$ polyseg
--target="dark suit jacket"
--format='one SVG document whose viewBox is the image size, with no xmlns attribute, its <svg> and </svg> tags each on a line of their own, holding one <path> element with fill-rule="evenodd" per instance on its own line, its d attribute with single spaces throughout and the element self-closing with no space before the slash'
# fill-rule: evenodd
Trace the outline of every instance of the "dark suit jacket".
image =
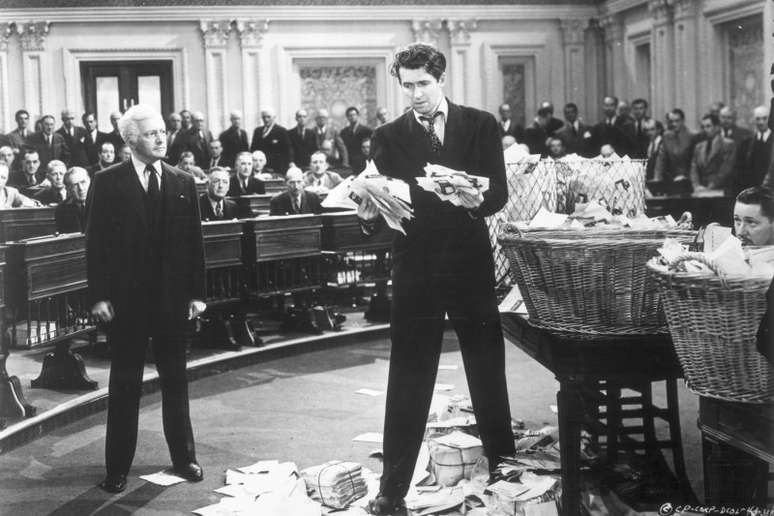
<svg viewBox="0 0 774 516">
<path fill-rule="evenodd" d="M 603 121 L 595 125 L 592 130 L 591 152 L 593 156 L 599 155 L 601 147 L 605 145 L 611 145 L 615 151 L 619 156 L 630 155 L 633 144 L 630 137 L 633 133 L 632 123 L 629 119 L 621 117 L 616 117 L 613 125 L 609 126 Z"/>
<path fill-rule="evenodd" d="M 734 187 L 735 178 L 733 177 L 736 160 L 736 145 L 733 140 L 723 137 L 720 133 L 713 139 L 709 154 L 707 156 L 707 141 L 702 141 L 695 146 L 690 171 L 690 177 L 694 188 L 700 185 L 715 189 L 721 189 L 728 190 Z"/>
<path fill-rule="evenodd" d="M 209 144 L 213 138 L 211 132 L 207 129 L 196 130 L 192 128 L 187 131 L 181 133 L 175 143 L 178 147 L 177 152 L 177 159 L 182 152 L 189 151 L 193 153 L 196 165 L 204 169 L 209 168 Z"/>
<path fill-rule="evenodd" d="M 98 163 L 99 159 L 99 154 L 102 144 L 108 141 L 108 133 L 97 131 L 96 140 L 92 138 L 91 132 L 86 131 L 81 142 L 85 152 L 86 160 L 86 165 L 91 166 Z M 114 149 L 116 156 L 120 149 Z"/>
<path fill-rule="evenodd" d="M 138 318 L 146 316 L 150 304 L 169 328 L 176 328 L 186 323 L 189 302 L 194 299 L 205 299 L 204 255 L 198 197 L 193 177 L 164 163 L 162 169 L 161 191 L 163 208 L 160 248 L 153 249 L 159 254 L 160 270 L 148 271 L 149 231 L 145 206 L 145 194 L 131 160 L 113 166 L 96 174 L 92 183 L 87 201 L 86 253 L 89 296 L 92 303 L 104 300 L 111 301 L 115 310 L 115 317 L 111 324 L 114 328 L 137 324 Z M 158 297 L 148 299 L 150 291 L 158 292 Z M 164 288 L 154 288 L 158 283 Z"/>
<path fill-rule="evenodd" d="M 338 155 L 337 158 L 343 167 L 349 167 L 349 157 L 347 148 L 338 131 L 329 125 L 326 126 L 324 131 L 320 132 L 320 129 L 316 126 L 312 128 L 314 132 L 316 143 L 316 148 L 320 149 L 324 140 L 329 140 L 333 142 L 333 147 Z"/>
<path fill-rule="evenodd" d="M 34 199 L 45 205 L 55 204 L 59 204 L 64 202 L 57 191 L 49 187 L 41 190 L 35 194 Z"/>
<path fill-rule="evenodd" d="M 119 153 L 121 148 L 125 143 L 123 139 L 120 134 L 116 131 L 112 131 L 107 134 L 106 140 L 111 142 L 114 146 L 115 154 L 114 162 L 117 163 L 120 161 Z"/>
<path fill-rule="evenodd" d="M 531 154 L 539 154 L 544 157 L 548 155 L 548 150 L 546 145 L 546 141 L 548 137 L 548 132 L 535 121 L 532 125 L 525 129 L 523 143 L 528 146 Z"/>
<path fill-rule="evenodd" d="M 86 210 L 84 206 L 83 210 L 72 198 L 68 198 L 67 200 L 56 207 L 54 212 L 56 225 L 56 231 L 60 233 L 69 233 L 84 232 L 86 228 Z"/>
<path fill-rule="evenodd" d="M 68 167 L 73 166 L 78 166 L 83 167 L 90 164 L 87 157 L 85 147 L 83 141 L 86 135 L 86 128 L 75 126 L 73 128 L 73 137 L 62 126 L 55 133 L 61 135 L 64 140 L 66 145 L 70 152 L 69 161 L 65 163 Z"/>
<path fill-rule="evenodd" d="M 496 121 L 490 113 L 450 103 L 443 145 L 439 156 L 433 153 L 428 133 L 410 111 L 377 129 L 372 139 L 372 156 L 379 171 L 384 175 L 397 178 L 409 183 L 415 219 L 404 223 L 406 235 L 397 233 L 393 245 L 393 272 L 394 292 L 400 291 L 400 296 L 410 296 L 415 290 L 436 286 L 436 279 L 451 290 L 445 295 L 464 295 L 479 300 L 488 307 L 494 291 L 493 257 L 485 218 L 499 211 L 505 204 L 508 195 L 503 154 Z M 436 195 L 419 187 L 416 178 L 425 176 L 424 166 L 428 163 L 436 163 L 471 174 L 488 177 L 491 183 L 482 203 L 473 215 L 465 209 L 440 200 Z"/>
<path fill-rule="evenodd" d="M 40 169 L 45 172 L 47 164 L 53 160 L 61 160 L 66 164 L 69 162 L 70 152 L 63 137 L 59 133 L 53 132 L 52 137 L 53 146 L 49 146 L 47 143 L 43 133 L 35 133 L 28 138 L 28 146 L 35 148 L 39 155 L 40 161 Z"/>
<path fill-rule="evenodd" d="M 766 311 L 760 323 L 757 335 L 757 349 L 770 363 L 774 364 L 774 279 L 766 294 L 767 306 Z"/>
<path fill-rule="evenodd" d="M 630 143 L 630 149 L 629 156 L 634 159 L 647 159 L 647 152 L 650 141 L 648 136 L 642 126 L 649 118 L 643 118 L 639 124 L 639 130 L 636 120 L 632 119 L 631 124 L 625 126 Z"/>
<path fill-rule="evenodd" d="M 219 137 L 223 150 L 221 157 L 223 165 L 233 168 L 234 166 L 235 158 L 238 153 L 248 151 L 248 144 L 246 132 L 241 128 L 237 130 L 232 126 L 220 133 Z"/>
<path fill-rule="evenodd" d="M 591 157 L 591 139 L 592 141 L 591 127 L 578 121 L 578 128 L 576 131 L 575 127 L 568 122 L 554 134 L 563 140 L 568 153 L 576 153 L 582 156 Z"/>
<path fill-rule="evenodd" d="M 230 184 L 227 196 L 232 197 L 237 197 L 245 195 L 260 194 L 265 194 L 265 186 L 263 182 L 251 176 L 248 181 L 247 188 L 243 188 L 241 183 L 236 175 L 231 177 Z"/>
<path fill-rule="evenodd" d="M 209 198 L 208 194 L 204 193 L 199 197 L 201 219 L 204 221 L 219 220 L 230 220 L 238 217 L 238 209 L 237 205 L 234 201 L 227 199 L 223 199 L 223 214 L 220 218 L 216 216 Z"/>
<path fill-rule="evenodd" d="M 12 186 L 16 188 L 25 195 L 33 195 L 40 190 L 39 184 L 45 179 L 45 175 L 43 167 L 40 167 L 35 175 L 35 183 L 31 184 L 27 181 L 26 176 L 21 170 L 17 170 L 10 173 L 7 183 L 8 186 Z"/>
<path fill-rule="evenodd" d="M 318 196 L 312 192 L 302 191 L 302 198 L 299 212 L 294 212 L 291 198 L 289 192 L 285 191 L 278 194 L 271 199 L 270 204 L 270 215 L 318 214 L 322 212 L 321 202 Z"/>
<path fill-rule="evenodd" d="M 740 160 L 744 165 L 738 169 L 738 183 L 737 192 L 749 187 L 762 185 L 765 180 L 769 168 L 772 162 L 772 150 L 774 147 L 774 132 L 770 132 L 768 138 L 764 141 L 756 141 L 757 135 L 748 143 L 743 151 L 744 155 Z"/>
<path fill-rule="evenodd" d="M 22 137 L 20 132 L 18 128 L 6 134 L 10 142 L 10 146 L 14 148 L 15 151 L 18 151 L 22 148 L 26 146 L 29 138 L 33 133 L 33 131 L 27 130 L 27 138 Z"/>
<path fill-rule="evenodd" d="M 371 138 L 373 131 L 372 129 L 359 123 L 357 124 L 354 134 L 351 126 L 349 125 L 341 130 L 339 134 L 344 143 L 347 150 L 350 166 L 353 161 L 363 160 L 363 155 L 361 151 L 361 144 L 363 140 Z"/>
<path fill-rule="evenodd" d="M 314 129 L 304 128 L 302 137 L 297 126 L 288 130 L 288 135 L 290 142 L 292 155 L 291 160 L 295 163 L 297 167 L 304 169 L 309 166 L 311 154 L 318 150 Z"/>
<path fill-rule="evenodd" d="M 563 121 L 552 116 L 548 121 L 546 127 L 546 131 L 549 135 L 553 135 L 557 131 L 563 127 L 564 123 Z"/>
<path fill-rule="evenodd" d="M 507 130 L 504 129 L 501 121 L 498 122 L 498 133 L 501 139 L 507 135 L 514 137 L 518 143 L 522 143 L 524 140 L 524 128 L 511 119 L 510 124 Z"/>
<path fill-rule="evenodd" d="M 272 169 L 275 173 L 283 176 L 287 171 L 290 162 L 291 148 L 287 130 L 283 127 L 275 123 L 270 132 L 264 138 L 263 133 L 264 127 L 260 126 L 256 128 L 253 134 L 250 148 L 250 152 L 257 150 L 263 151 L 267 159 L 267 167 Z"/>
</svg>

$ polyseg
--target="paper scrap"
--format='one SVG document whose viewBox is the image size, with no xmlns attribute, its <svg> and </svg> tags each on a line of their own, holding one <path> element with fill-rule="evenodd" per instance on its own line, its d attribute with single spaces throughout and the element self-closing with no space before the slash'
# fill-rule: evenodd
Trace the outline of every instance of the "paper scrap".
<svg viewBox="0 0 774 516">
<path fill-rule="evenodd" d="M 170 472 L 172 470 L 166 470 L 155 473 L 141 476 L 139 478 L 157 485 L 164 486 L 171 486 L 185 481 L 187 480 Z"/>
<path fill-rule="evenodd" d="M 434 438 L 434 440 L 437 444 L 441 444 L 452 448 L 465 449 L 483 446 L 481 440 L 474 436 L 460 431 L 455 431 L 449 434 Z"/>
<path fill-rule="evenodd" d="M 383 391 L 380 391 L 366 388 L 362 388 L 354 392 L 357 394 L 360 394 L 370 396 L 375 396 L 373 397 L 379 396 L 383 394 Z"/>
<path fill-rule="evenodd" d="M 263 460 L 249 466 L 237 468 L 240 472 L 248 474 L 251 473 L 266 473 L 276 468 L 280 464 L 278 460 Z"/>
<path fill-rule="evenodd" d="M 514 285 L 510 291 L 502 301 L 499 306 L 498 309 L 500 313 L 506 313 L 510 312 L 520 314 L 527 314 L 526 306 L 520 291 L 518 285 Z"/>
<path fill-rule="evenodd" d="M 439 391 L 443 392 L 446 391 L 450 391 L 454 389 L 454 385 L 450 384 L 436 383 L 435 386 L 435 391 Z"/>
<path fill-rule="evenodd" d="M 732 229 L 729 227 L 724 227 L 714 223 L 706 226 L 703 236 L 704 242 L 704 253 L 712 252 L 718 249 L 725 240 L 732 235 Z"/>
<path fill-rule="evenodd" d="M 359 435 L 353 438 L 353 441 L 358 442 L 383 443 L 383 434 L 375 432 L 368 432 Z"/>
<path fill-rule="evenodd" d="M 450 365 L 452 364 L 446 365 L 442 364 L 438 366 L 439 371 L 440 370 L 457 370 L 459 366 L 457 365 Z"/>
<path fill-rule="evenodd" d="M 564 214 L 555 213 L 548 210 L 542 205 L 529 224 L 529 228 L 542 228 L 553 229 L 562 226 L 567 220 L 568 216 Z"/>
<path fill-rule="evenodd" d="M 558 516 L 558 512 L 556 503 L 553 499 L 549 501 L 540 503 L 528 504 L 524 506 L 524 516 Z"/>
</svg>

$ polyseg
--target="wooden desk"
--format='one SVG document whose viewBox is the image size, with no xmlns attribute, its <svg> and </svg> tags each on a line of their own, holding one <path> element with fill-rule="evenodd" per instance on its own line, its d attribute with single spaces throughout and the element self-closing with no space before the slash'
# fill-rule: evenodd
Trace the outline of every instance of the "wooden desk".
<svg viewBox="0 0 774 516">
<path fill-rule="evenodd" d="M 702 396 L 699 407 L 699 427 L 702 433 L 705 498 L 705 505 L 723 507 L 766 507 L 769 465 L 774 464 L 774 405 L 753 404 L 729 402 Z"/>
<path fill-rule="evenodd" d="M 94 338 L 96 330 L 90 319 L 90 308 L 86 295 L 87 282 L 85 252 L 85 236 L 78 233 L 28 239 L 9 243 L 7 255 L 7 280 L 5 289 L 12 327 L 12 344 L 16 347 L 26 348 L 56 346 L 55 351 L 45 357 L 40 377 L 32 381 L 32 387 L 83 389 L 96 389 L 98 384 L 88 378 L 81 357 L 69 351 L 70 341 L 76 337 Z"/>
<path fill-rule="evenodd" d="M 239 216 L 245 218 L 254 217 L 270 211 L 270 202 L 273 195 L 271 194 L 255 194 L 236 197 L 231 197 L 227 198 L 236 202 L 238 210 Z"/>
<path fill-rule="evenodd" d="M 264 180 L 265 193 L 274 195 L 281 192 L 286 189 L 286 184 L 285 180 L 280 178 Z"/>
<path fill-rule="evenodd" d="M 0 210 L 0 242 L 7 242 L 48 235 L 53 235 L 56 230 L 53 207 L 44 207 L 40 208 L 17 208 L 4 210 Z"/>
<path fill-rule="evenodd" d="M 563 515 L 578 516 L 580 509 L 580 460 L 581 428 L 585 427 L 594 435 L 605 435 L 608 459 L 615 460 L 619 449 L 644 449 L 650 451 L 665 448 L 672 449 L 678 477 L 686 494 L 691 490 L 685 474 L 680 433 L 676 381 L 682 374 L 669 335 L 659 335 L 598 340 L 573 338 L 533 327 L 528 322 L 527 317 L 505 312 L 502 316 L 504 333 L 508 339 L 553 373 L 561 385 L 557 394 L 561 460 Z M 632 435 L 624 430 L 622 420 L 630 417 L 642 419 L 643 443 L 622 440 L 621 435 Z M 666 410 L 652 406 L 651 382 L 666 380 L 668 404 Z M 671 438 L 667 441 L 658 441 L 655 435 L 654 417 L 660 417 L 669 423 Z M 622 388 L 630 388 L 640 393 L 640 398 L 621 399 Z M 635 401 L 642 405 L 642 409 L 621 411 L 624 400 L 629 406 Z M 600 404 L 605 405 L 605 425 L 600 424 Z"/>
<path fill-rule="evenodd" d="M 689 196 L 685 197 L 675 196 L 660 196 L 646 199 L 646 209 L 649 217 L 668 215 L 672 215 L 677 221 L 684 211 L 688 211 L 692 213 L 694 225 L 698 227 L 704 226 L 711 222 L 717 222 L 724 226 L 733 226 L 733 208 L 735 200 L 732 196 L 724 196 L 704 197 Z"/>
</svg>

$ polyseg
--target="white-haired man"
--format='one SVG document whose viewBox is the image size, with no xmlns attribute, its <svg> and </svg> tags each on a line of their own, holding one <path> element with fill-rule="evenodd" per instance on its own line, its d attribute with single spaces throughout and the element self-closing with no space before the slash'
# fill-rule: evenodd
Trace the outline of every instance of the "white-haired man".
<svg viewBox="0 0 774 516">
<path fill-rule="evenodd" d="M 127 110 L 118 123 L 121 135 L 131 149 L 132 158 L 95 175 L 89 194 L 86 238 L 88 283 L 93 317 L 105 325 L 112 354 L 109 383 L 106 441 L 106 476 L 100 486 L 108 492 L 124 491 L 136 448 L 139 408 L 146 348 L 151 338 L 161 385 L 163 426 L 175 473 L 191 481 L 203 480 L 202 468 L 197 464 L 190 418 L 186 372 L 186 345 L 192 333 L 192 320 L 205 310 L 204 258 L 198 195 L 193 177 L 162 162 L 166 154 L 166 129 L 161 115 L 148 105 L 138 104 Z"/>
<path fill-rule="evenodd" d="M 253 176 L 253 156 L 248 152 L 241 152 L 236 157 L 234 170 L 235 174 L 232 176 L 228 192 L 228 197 L 237 197 L 256 194 L 265 194 L 265 186 L 263 182 Z"/>
<path fill-rule="evenodd" d="M 276 116 L 273 108 L 264 108 L 261 112 L 261 117 L 263 125 L 256 128 L 253 134 L 250 149 L 251 153 L 259 149 L 265 153 L 267 160 L 267 168 L 276 174 L 283 175 L 287 170 L 291 160 L 291 148 L 290 141 L 287 130 L 276 122 Z"/>
<path fill-rule="evenodd" d="M 62 161 L 56 160 L 52 160 L 46 165 L 47 169 L 46 177 L 50 185 L 35 194 L 34 199 L 44 205 L 54 205 L 59 204 L 66 200 L 67 196 L 67 190 L 64 181 L 64 177 L 67 171 L 66 165 Z"/>
<path fill-rule="evenodd" d="M 232 111 L 230 114 L 230 127 L 223 131 L 218 138 L 222 145 L 221 165 L 233 168 L 237 153 L 248 151 L 248 143 L 246 131 L 241 127 L 242 121 L 242 114 L 238 111 Z"/>
<path fill-rule="evenodd" d="M 320 213 L 322 211 L 320 199 L 315 193 L 304 190 L 304 173 L 296 167 L 291 167 L 286 174 L 286 191 L 278 194 L 271 199 L 270 204 L 270 215 L 275 216 Z"/>
<path fill-rule="evenodd" d="M 772 148 L 774 141 L 772 137 L 772 132 L 769 128 L 769 107 L 761 105 L 753 110 L 755 130 L 752 139 L 743 151 L 744 166 L 740 168 L 739 175 L 740 183 L 738 187 L 740 191 L 746 188 L 763 184 L 772 161 Z"/>
<path fill-rule="evenodd" d="M 54 215 L 56 224 L 57 232 L 64 233 L 84 232 L 86 228 L 86 212 L 85 205 L 90 184 L 90 177 L 86 169 L 79 167 L 71 167 L 64 176 L 64 182 L 67 188 L 68 194 L 67 199 L 56 207 Z"/>
</svg>

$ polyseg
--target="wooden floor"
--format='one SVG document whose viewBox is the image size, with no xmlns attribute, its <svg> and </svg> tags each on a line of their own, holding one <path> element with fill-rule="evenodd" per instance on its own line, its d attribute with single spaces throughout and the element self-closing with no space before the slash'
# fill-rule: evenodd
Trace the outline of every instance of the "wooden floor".
<svg viewBox="0 0 774 516">
<path fill-rule="evenodd" d="M 262 358 L 241 358 L 228 353 L 211 352 L 206 359 L 213 363 L 218 356 L 230 358 L 221 372 L 191 381 L 191 410 L 199 460 L 206 472 L 203 484 L 180 484 L 167 489 L 143 482 L 137 476 L 158 471 L 170 466 L 161 428 L 160 395 L 156 393 L 144 396 L 141 413 L 138 450 L 126 492 L 112 497 L 94 486 L 104 476 L 104 411 L 94 413 L 0 455 L 0 515 L 189 514 L 194 509 L 216 502 L 221 496 L 211 491 L 223 485 L 223 472 L 228 468 L 244 466 L 261 459 L 289 460 L 305 467 L 336 459 L 357 461 L 379 473 L 381 464 L 367 455 L 379 445 L 352 442 L 353 437 L 363 432 L 381 432 L 385 395 L 373 397 L 354 393 L 362 388 L 385 390 L 390 342 L 382 335 L 369 335 L 360 331 L 347 339 L 345 334 L 295 353 L 265 353 Z M 548 372 L 514 346 L 506 343 L 506 362 L 512 417 L 524 420 L 527 427 L 556 424 L 555 405 L 556 382 Z M 697 397 L 681 387 L 682 425 L 688 472 L 696 492 L 702 494 L 699 437 L 696 425 Z M 455 386 L 451 394 L 468 392 L 454 332 L 446 332 L 442 364 L 457 366 L 456 370 L 440 370 L 437 382 Z M 71 403 L 80 393 L 71 393 L 69 402 L 52 393 L 50 401 L 37 394 L 37 405 Z M 663 389 L 656 387 L 655 400 L 663 404 Z"/>
</svg>

